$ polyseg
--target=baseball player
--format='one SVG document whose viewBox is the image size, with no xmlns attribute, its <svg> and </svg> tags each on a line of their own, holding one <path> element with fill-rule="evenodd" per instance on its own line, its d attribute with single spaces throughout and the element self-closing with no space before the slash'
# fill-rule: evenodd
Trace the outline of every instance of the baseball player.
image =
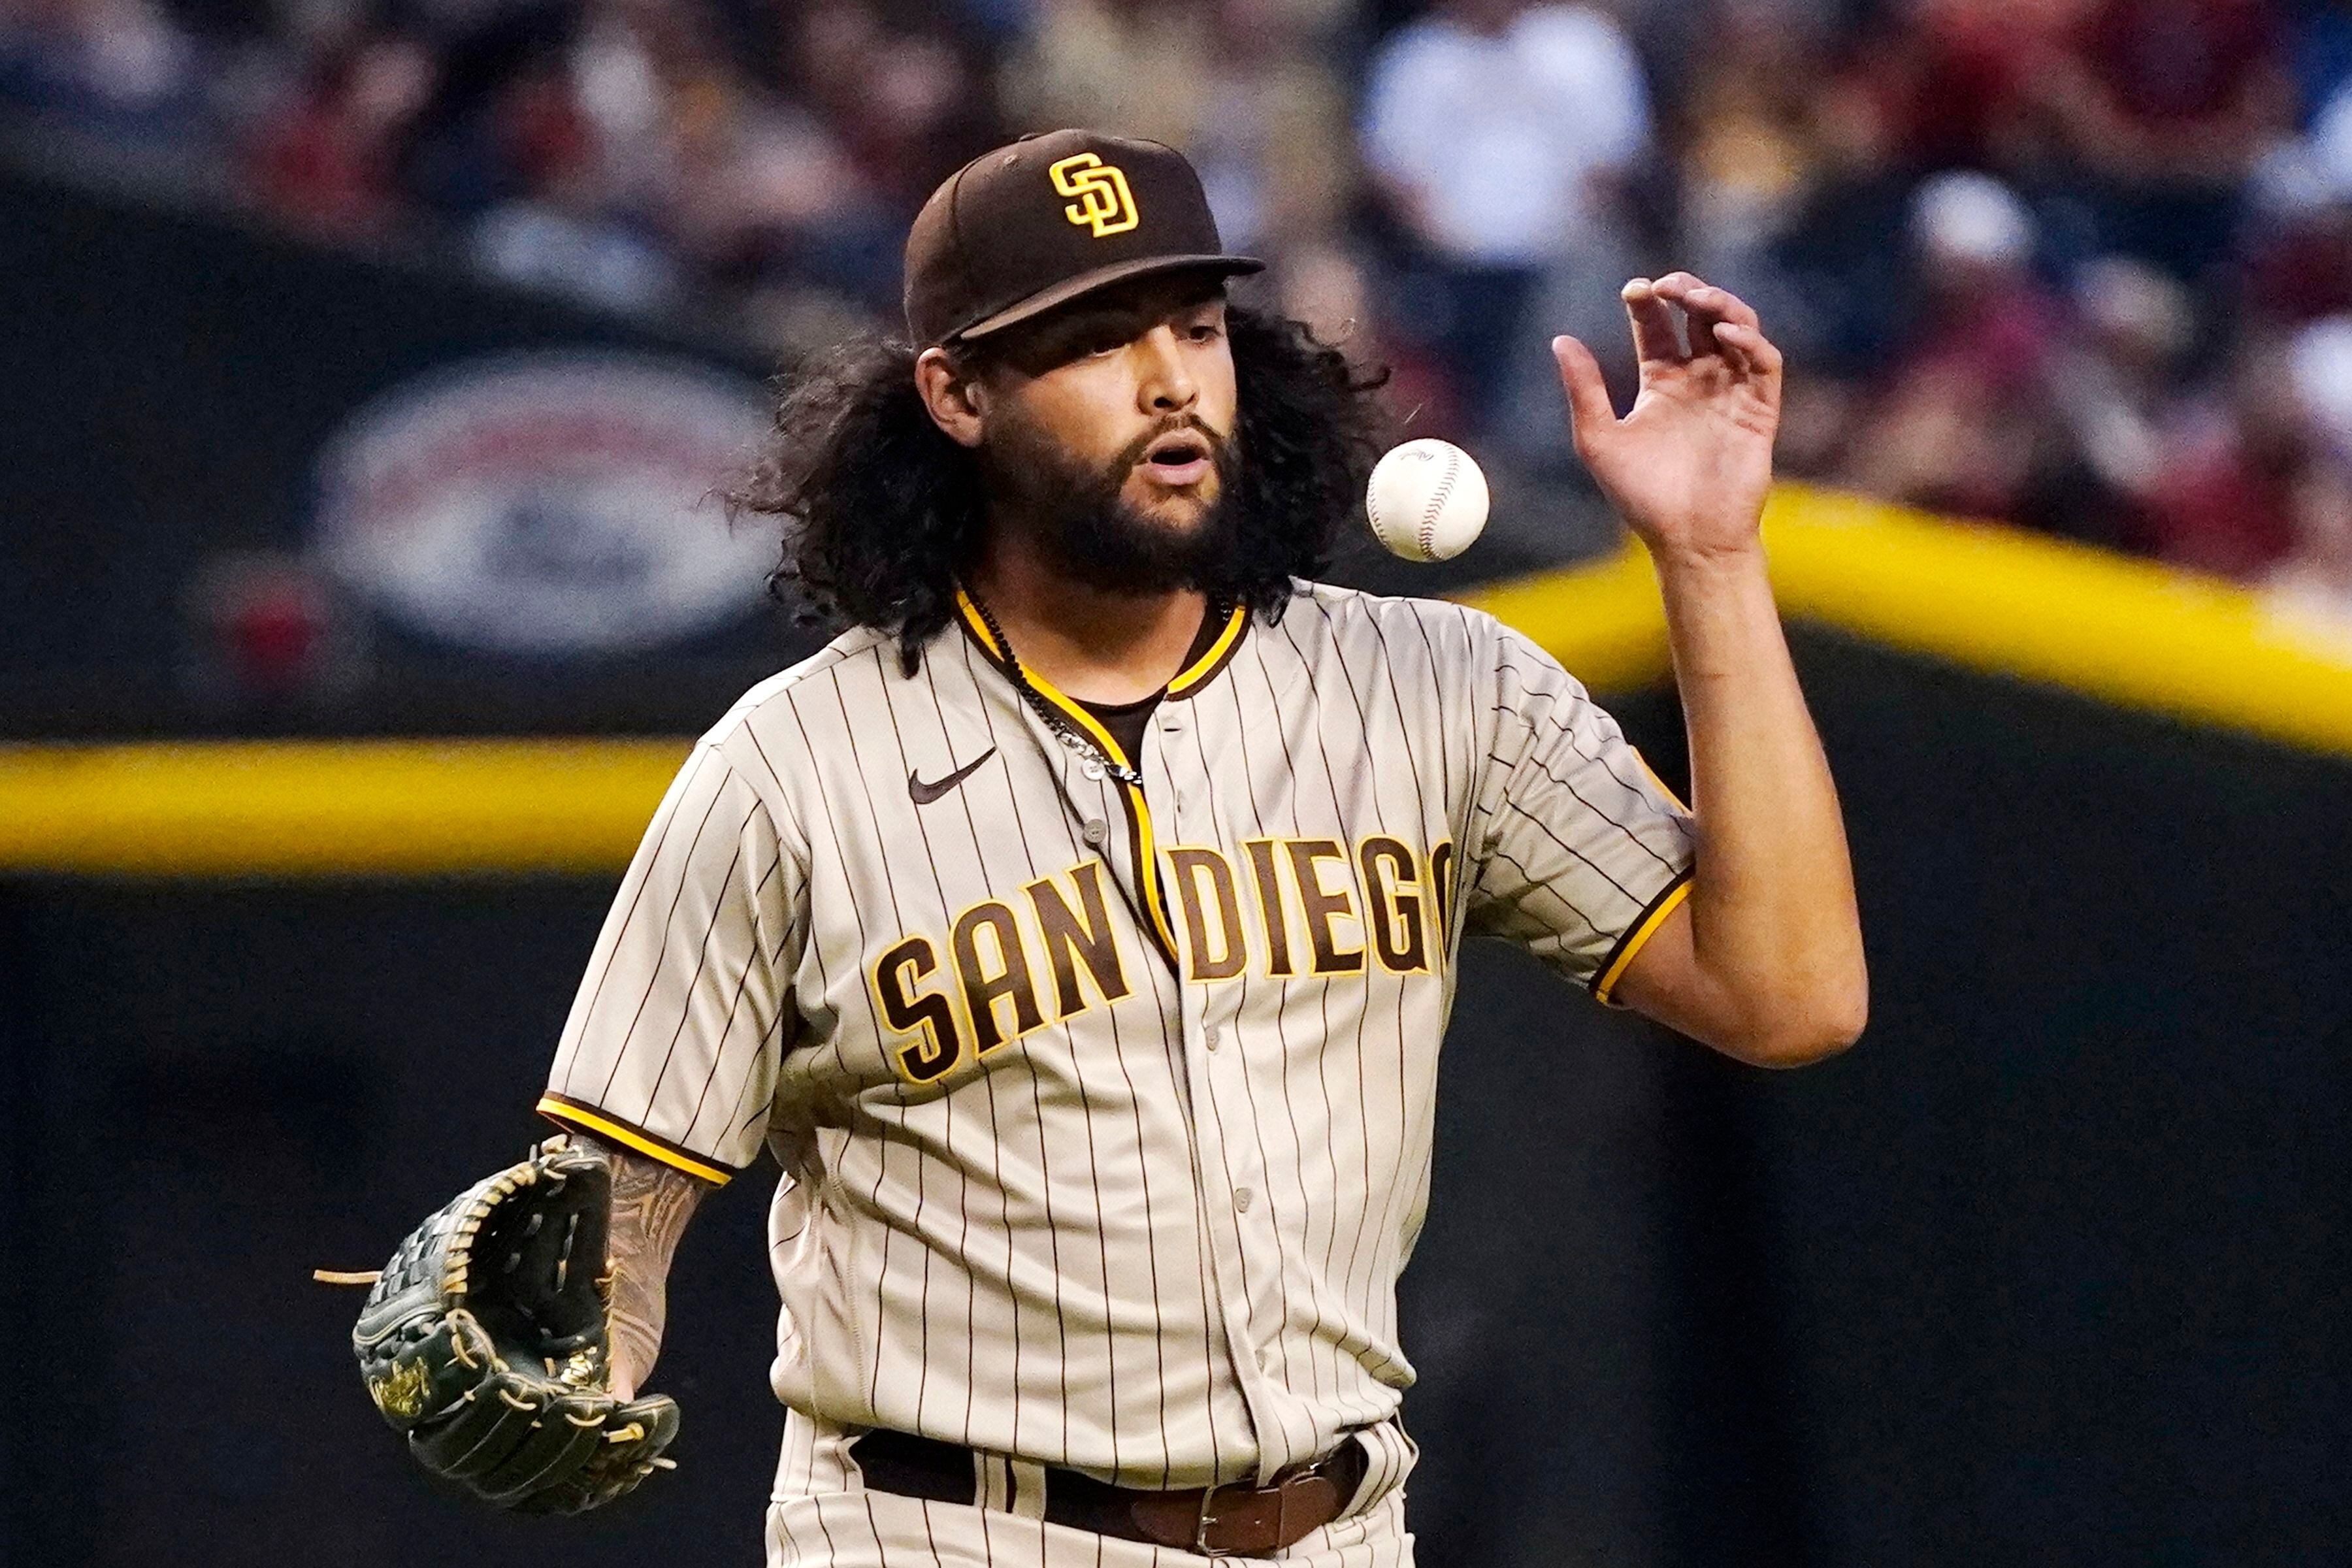
<svg viewBox="0 0 2352 1568">
<path fill-rule="evenodd" d="M 791 393 L 744 505 L 787 519 L 784 575 L 851 627 L 814 658 L 755 688 L 700 741 L 660 806 L 593 952 L 539 1108 L 572 1137 L 467 1196 L 396 1256 L 361 1328 L 372 1391 L 427 1465 L 515 1506 L 591 1507 L 660 1465 L 677 1409 L 639 1391 L 656 1356 L 670 1252 L 698 1198 L 770 1152 L 782 1168 L 770 1233 L 782 1307 L 772 1386 L 787 1413 L 766 1542 L 772 1565 L 1045 1563 L 1131 1568 L 1213 1555 L 1320 1565 L 1408 1563 L 1402 1489 L 1416 1455 L 1396 1415 L 1412 1375 L 1393 1294 L 1424 1215 L 1437 1061 L 1466 931 L 1518 940 L 1601 1001 L 1628 1005 L 1748 1062 L 1794 1066 L 1842 1049 L 1862 1029 L 1867 988 L 1840 811 L 1775 616 L 1757 535 L 1778 414 L 1780 359 L 1745 304 L 1684 274 L 1626 288 L 1643 391 L 1621 420 L 1583 344 L 1555 342 L 1581 454 L 1657 564 L 1688 727 L 1696 809 L 1678 805 L 1574 679 L 1527 639 L 1459 605 L 1371 596 L 1308 581 L 1360 500 L 1375 442 L 1371 388 L 1299 327 L 1228 303 L 1223 281 L 1260 264 L 1223 251 L 1193 171 L 1165 146 L 1066 130 L 994 150 L 949 179 L 918 216 L 906 248 L 908 343 L 849 349 Z M 520 1309 L 483 1295 L 506 1277 L 549 1282 Z"/>
</svg>

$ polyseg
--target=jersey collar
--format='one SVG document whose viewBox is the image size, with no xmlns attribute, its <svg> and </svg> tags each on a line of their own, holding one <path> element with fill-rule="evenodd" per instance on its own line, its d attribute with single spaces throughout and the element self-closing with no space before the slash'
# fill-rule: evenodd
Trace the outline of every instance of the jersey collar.
<svg viewBox="0 0 2352 1568">
<path fill-rule="evenodd" d="M 1234 607 L 1207 647 L 1174 677 L 1164 689 L 1165 700 L 1184 700 L 1196 694 L 1228 667 L 1247 631 L 1250 617 L 1246 607 Z M 957 622 L 993 664 L 1009 672 L 1010 661 L 989 630 L 970 595 L 959 585 L 956 594 Z M 1077 719 L 1090 731 L 1097 728 L 1079 704 L 1060 692 L 1036 673 L 1024 666 L 1024 676 L 1048 700 Z"/>
</svg>

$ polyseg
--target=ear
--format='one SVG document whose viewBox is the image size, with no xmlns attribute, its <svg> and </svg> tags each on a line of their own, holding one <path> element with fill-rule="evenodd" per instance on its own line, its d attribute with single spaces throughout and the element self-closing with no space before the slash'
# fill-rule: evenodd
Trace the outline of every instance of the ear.
<svg viewBox="0 0 2352 1568">
<path fill-rule="evenodd" d="M 967 448 L 977 448 L 982 442 L 985 420 L 986 389 L 976 374 L 957 365 L 944 349 L 935 346 L 922 351 L 915 364 L 916 387 L 932 420 L 951 440 Z"/>
</svg>

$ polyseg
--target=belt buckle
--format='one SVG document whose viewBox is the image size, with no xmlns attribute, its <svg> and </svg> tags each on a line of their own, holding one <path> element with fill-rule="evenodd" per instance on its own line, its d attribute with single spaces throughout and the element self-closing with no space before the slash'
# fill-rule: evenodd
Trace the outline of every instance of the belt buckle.
<svg viewBox="0 0 2352 1568">
<path fill-rule="evenodd" d="M 1217 1493 L 1224 1488 L 1212 1487 L 1202 1490 L 1192 1545 L 1193 1553 L 1211 1559 L 1234 1559 L 1251 1555 L 1246 1550 L 1225 1550 L 1212 1546 L 1207 1534 L 1221 1520 L 1213 1510 Z M 1249 1488 L 1255 1492 L 1272 1491 L 1276 1500 L 1276 1517 L 1275 1530 L 1277 1551 L 1289 1542 L 1288 1509 L 1292 1495 L 1292 1477 L 1284 1479 L 1269 1489 Z M 1244 1483 L 1237 1482 L 1229 1485 L 1241 1488 Z"/>
<path fill-rule="evenodd" d="M 1213 1510 L 1216 1496 L 1221 1488 L 1214 1485 L 1202 1489 L 1192 1545 L 1194 1554 L 1212 1559 L 1234 1558 L 1238 1553 L 1213 1547 L 1208 1541 L 1208 1533 L 1220 1521 Z"/>
</svg>

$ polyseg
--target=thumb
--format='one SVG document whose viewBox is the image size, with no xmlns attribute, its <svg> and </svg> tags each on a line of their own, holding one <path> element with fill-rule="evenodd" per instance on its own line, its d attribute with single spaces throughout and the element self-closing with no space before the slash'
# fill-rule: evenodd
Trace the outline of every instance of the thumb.
<svg viewBox="0 0 2352 1568">
<path fill-rule="evenodd" d="M 1591 351 L 1576 337 L 1562 335 L 1552 340 L 1551 345 L 1571 414 L 1574 437 L 1580 447 L 1614 430 L 1619 422 L 1599 364 Z"/>
</svg>

